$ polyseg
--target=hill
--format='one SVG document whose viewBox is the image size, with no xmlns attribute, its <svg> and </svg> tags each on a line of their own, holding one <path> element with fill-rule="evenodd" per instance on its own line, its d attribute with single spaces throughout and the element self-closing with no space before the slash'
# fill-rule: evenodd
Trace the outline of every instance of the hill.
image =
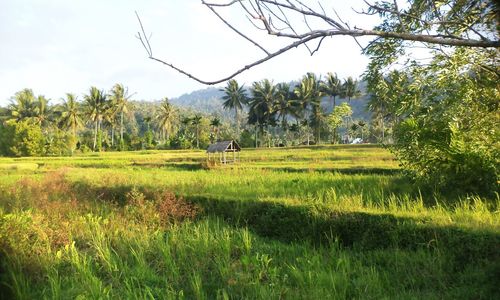
<svg viewBox="0 0 500 300">
<path fill-rule="evenodd" d="M 222 105 L 223 101 L 222 98 L 224 94 L 221 90 L 221 88 L 213 87 L 208 87 L 208 88 L 197 90 L 184 94 L 179 97 L 170 99 L 171 103 L 177 106 L 182 107 L 209 114 L 218 114 L 225 118 L 231 118 L 232 113 L 223 109 Z M 369 121 L 371 117 L 370 113 L 365 108 L 369 95 L 366 94 L 366 84 L 361 81 L 360 86 L 362 97 L 351 100 L 351 105 L 353 109 L 353 119 L 362 119 Z M 332 103 L 328 97 L 324 97 L 322 101 L 322 106 L 328 114 L 332 109 Z M 337 99 L 337 105 L 347 101 L 347 99 Z M 247 89 L 247 94 L 250 95 L 250 93 Z M 291 87 L 295 84 L 291 83 Z"/>
</svg>

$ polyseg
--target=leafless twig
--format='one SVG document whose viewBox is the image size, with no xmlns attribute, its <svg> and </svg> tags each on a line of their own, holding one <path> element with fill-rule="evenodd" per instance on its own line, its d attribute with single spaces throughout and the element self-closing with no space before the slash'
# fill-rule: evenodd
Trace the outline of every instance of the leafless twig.
<svg viewBox="0 0 500 300">
<path fill-rule="evenodd" d="M 333 7 L 333 12 L 337 20 L 327 14 L 322 4 L 316 9 L 299 0 L 235 0 L 224 3 L 213 3 L 202 0 L 202 4 L 206 6 L 229 28 L 264 52 L 265 56 L 242 67 L 231 74 L 223 78 L 211 81 L 201 79 L 186 71 L 164 60 L 154 57 L 149 37 L 146 33 L 142 22 L 137 12 L 136 14 L 140 27 L 137 37 L 146 51 L 149 58 L 165 65 L 201 83 L 209 85 L 220 83 L 230 79 L 243 72 L 253 67 L 261 64 L 294 48 L 304 45 L 312 56 L 319 50 L 325 38 L 341 35 L 353 37 L 360 47 L 363 48 L 356 38 L 362 36 L 373 36 L 377 40 L 385 38 L 391 38 L 422 43 L 427 45 L 479 47 L 486 48 L 500 48 L 500 42 L 495 34 L 495 39 L 487 38 L 492 35 L 485 35 L 471 25 L 459 24 L 455 21 L 441 18 L 434 23 L 399 8 L 396 0 L 383 7 L 377 4 L 372 4 L 364 0 L 369 9 L 358 13 L 371 15 L 381 13 L 388 14 L 398 21 L 399 27 L 392 31 L 365 29 L 356 27 L 352 28 L 340 16 Z M 260 30 L 265 30 L 269 35 L 293 39 L 287 44 L 276 51 L 269 51 L 262 45 L 229 23 L 217 10 L 234 6 L 239 5 L 252 25 Z M 445 30 L 444 34 L 429 29 L 447 25 L 464 25 L 481 40 L 471 39 L 466 31 L 463 35 L 452 34 Z M 410 32 L 403 19 L 407 20 L 412 19 L 424 25 L 421 32 Z M 305 26 L 295 26 L 288 17 L 289 14 L 300 14 L 303 18 Z M 328 27 L 325 29 L 313 29 L 307 18 L 319 20 Z M 314 40 L 318 41 L 317 45 L 313 51 L 306 44 Z"/>
</svg>

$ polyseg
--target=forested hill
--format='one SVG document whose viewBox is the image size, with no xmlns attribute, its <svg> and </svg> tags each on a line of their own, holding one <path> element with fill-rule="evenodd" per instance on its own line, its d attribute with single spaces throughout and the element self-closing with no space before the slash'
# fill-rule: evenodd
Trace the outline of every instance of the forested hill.
<svg viewBox="0 0 500 300">
<path fill-rule="evenodd" d="M 224 92 L 218 87 L 211 87 L 184 94 L 179 97 L 170 99 L 170 102 L 175 105 L 181 107 L 189 108 L 193 110 L 209 114 L 216 113 L 223 116 L 223 117 L 228 116 L 229 111 L 224 111 L 222 105 L 223 101 L 222 99 Z M 353 118 L 358 119 L 363 119 L 368 121 L 370 118 L 370 114 L 366 109 L 366 104 L 369 98 L 365 91 L 366 86 L 365 82 L 360 82 L 360 88 L 362 92 L 362 96 L 359 98 L 351 100 L 351 105 L 353 109 Z M 333 108 L 329 98 L 325 97 L 322 105 L 329 114 Z M 336 101 L 337 105 L 343 102 L 347 102 L 347 99 L 337 99 Z M 250 95 L 249 90 L 246 95 Z"/>
<path fill-rule="evenodd" d="M 188 107 L 193 110 L 210 114 L 216 112 L 221 112 L 223 102 L 222 98 L 224 94 L 219 88 L 215 87 L 211 87 L 207 88 L 194 91 L 193 92 L 184 94 L 177 98 L 169 99 L 171 103 L 177 106 L 184 107 Z"/>
</svg>

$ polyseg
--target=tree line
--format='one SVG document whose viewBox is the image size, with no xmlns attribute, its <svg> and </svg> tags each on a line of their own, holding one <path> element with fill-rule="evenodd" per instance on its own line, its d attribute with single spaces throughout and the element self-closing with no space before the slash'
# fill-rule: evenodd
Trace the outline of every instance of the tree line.
<svg viewBox="0 0 500 300">
<path fill-rule="evenodd" d="M 234 112 L 234 119 L 224 119 L 218 114 L 209 115 L 173 106 L 166 97 L 158 102 L 141 102 L 132 100 L 133 96 L 123 84 L 116 84 L 108 91 L 92 87 L 81 98 L 68 92 L 59 104 L 51 105 L 46 97 L 36 94 L 30 89 L 24 89 L 16 93 L 7 107 L 0 110 L 0 148 L 1 154 L 11 156 L 50 155 L 70 155 L 74 152 L 178 148 L 204 148 L 210 143 L 223 139 L 236 139 L 244 146 L 250 147 L 307 144 L 342 141 L 338 133 L 339 127 L 345 132 L 346 142 L 356 137 L 367 135 L 367 124 L 364 120 L 355 121 L 350 118 L 352 111 L 349 106 L 351 100 L 360 96 L 359 82 L 351 77 L 342 80 L 332 73 L 328 73 L 323 79 L 312 73 L 307 73 L 296 84 L 282 83 L 275 84 L 269 79 L 254 82 L 248 89 L 231 79 L 223 89 L 223 108 Z M 323 101 L 327 97 L 331 105 L 331 113 L 326 113 Z M 340 106 L 335 102 L 344 97 L 349 102 Z"/>
<path fill-rule="evenodd" d="M 229 80 L 224 90 L 225 94 L 223 106 L 227 109 L 234 109 L 236 121 L 239 121 L 239 115 L 245 106 L 247 113 L 247 125 L 253 126 L 255 131 L 255 146 L 264 145 L 266 140 L 268 146 L 275 145 L 274 141 L 281 145 L 288 145 L 292 141 L 308 144 L 318 144 L 326 141 L 336 143 L 340 141 L 337 131 L 341 124 L 332 121 L 338 117 L 349 119 L 352 111 L 348 111 L 343 114 L 337 108 L 336 99 L 345 98 L 349 103 L 344 105 L 350 107 L 351 100 L 360 97 L 359 82 L 351 77 L 342 81 L 333 73 L 328 73 L 324 79 L 319 78 L 313 73 L 307 73 L 294 85 L 287 83 L 274 84 L 269 79 L 253 82 L 248 92 L 233 79 Z M 366 123 L 362 121 L 356 123 L 351 120 L 346 128 L 348 133 L 355 135 L 360 127 L 364 127 Z M 329 98 L 332 107 L 331 114 L 327 114 L 322 102 L 325 97 Z M 280 133 L 278 139 L 275 138 L 277 132 Z M 237 132 L 241 131 L 237 123 Z M 352 140 L 349 136 L 346 141 Z"/>
</svg>

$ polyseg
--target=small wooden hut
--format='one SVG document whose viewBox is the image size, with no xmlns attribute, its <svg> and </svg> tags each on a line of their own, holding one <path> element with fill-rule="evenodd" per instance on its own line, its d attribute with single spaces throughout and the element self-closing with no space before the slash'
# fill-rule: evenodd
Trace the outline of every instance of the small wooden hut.
<svg viewBox="0 0 500 300">
<path fill-rule="evenodd" d="M 210 161 L 211 159 L 215 161 L 218 158 L 221 163 L 225 164 L 230 162 L 234 162 L 238 161 L 240 157 L 240 153 L 241 149 L 237 142 L 233 140 L 223 141 L 215 143 L 210 145 L 207 149 L 208 160 Z M 228 157 L 227 153 L 233 153 Z"/>
</svg>

